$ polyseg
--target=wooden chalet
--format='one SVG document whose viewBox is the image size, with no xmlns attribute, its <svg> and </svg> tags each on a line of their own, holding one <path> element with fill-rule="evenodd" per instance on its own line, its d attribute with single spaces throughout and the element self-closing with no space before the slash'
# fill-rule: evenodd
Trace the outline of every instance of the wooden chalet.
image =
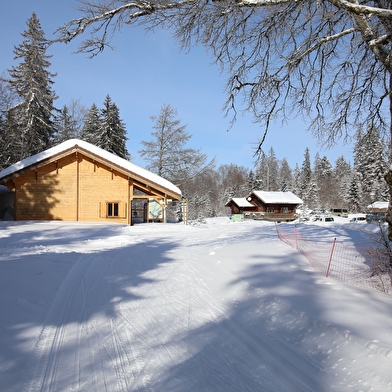
<svg viewBox="0 0 392 392">
<path fill-rule="evenodd" d="M 389 203 L 390 202 L 376 201 L 371 204 L 367 206 L 367 210 L 368 208 L 369 212 L 380 213 L 385 213 L 388 211 Z"/>
<path fill-rule="evenodd" d="M 225 207 L 229 207 L 232 215 L 237 214 L 246 214 L 257 211 L 257 207 L 253 204 L 249 202 L 246 198 L 232 198 L 226 203 Z"/>
<path fill-rule="evenodd" d="M 225 205 L 230 208 L 232 214 L 244 213 L 245 217 L 246 218 L 267 220 L 274 221 L 291 221 L 297 219 L 296 208 L 304 202 L 291 192 L 252 191 L 245 199 L 239 198 L 240 202 L 236 202 L 234 197 Z M 248 203 L 245 208 L 244 200 Z"/>
<path fill-rule="evenodd" d="M 25 159 L 11 166 L 0 172 L 0 185 L 6 186 L 12 193 L 12 203 L 7 193 L 7 198 L 0 196 L 0 215 L 13 208 L 14 220 L 52 220 L 102 222 L 110 222 L 126 224 L 133 224 L 133 220 L 142 212 L 134 206 L 142 201 L 144 206 L 152 202 L 161 206 L 160 220 L 165 221 L 165 208 L 169 201 L 181 199 L 181 190 L 170 182 L 155 174 L 113 154 L 81 140 L 71 139 L 57 146 Z M 143 220 L 148 222 L 148 216 L 144 215 Z M 143 209 L 148 212 L 148 207 Z"/>
</svg>

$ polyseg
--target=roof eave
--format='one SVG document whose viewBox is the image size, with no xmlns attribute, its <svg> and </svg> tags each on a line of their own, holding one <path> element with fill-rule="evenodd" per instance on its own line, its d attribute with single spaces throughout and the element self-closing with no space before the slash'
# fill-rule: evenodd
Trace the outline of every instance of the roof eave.
<svg viewBox="0 0 392 392">
<path fill-rule="evenodd" d="M 87 150 L 77 145 L 72 146 L 72 147 L 62 151 L 49 157 L 45 158 L 16 170 L 8 175 L 0 178 L 0 184 L 3 185 L 17 177 L 18 177 L 27 172 L 32 171 L 53 162 L 55 162 L 62 158 L 74 153 L 80 153 L 99 163 L 103 164 L 108 167 L 117 171 L 126 176 L 134 179 L 142 184 L 150 186 L 166 196 L 173 199 L 181 200 L 181 194 L 167 188 L 159 184 L 122 167 L 122 166 L 110 161 Z"/>
</svg>

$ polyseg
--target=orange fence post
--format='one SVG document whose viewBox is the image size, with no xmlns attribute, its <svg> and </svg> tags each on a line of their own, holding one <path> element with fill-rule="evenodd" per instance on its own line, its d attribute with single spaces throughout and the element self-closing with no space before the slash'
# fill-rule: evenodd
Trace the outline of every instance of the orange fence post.
<svg viewBox="0 0 392 392">
<path fill-rule="evenodd" d="M 328 266 L 326 273 L 326 277 L 330 276 L 329 275 L 329 273 L 331 265 L 333 254 L 336 243 L 336 238 L 335 238 L 333 243 L 330 255 Z"/>
</svg>

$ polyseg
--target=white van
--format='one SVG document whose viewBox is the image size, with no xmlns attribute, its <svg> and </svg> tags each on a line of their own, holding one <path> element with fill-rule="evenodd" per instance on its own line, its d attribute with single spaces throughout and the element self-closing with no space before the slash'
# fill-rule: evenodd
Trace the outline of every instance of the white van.
<svg viewBox="0 0 392 392">
<path fill-rule="evenodd" d="M 334 215 L 347 218 L 348 216 L 348 210 L 345 208 L 331 208 L 330 213 Z"/>
</svg>

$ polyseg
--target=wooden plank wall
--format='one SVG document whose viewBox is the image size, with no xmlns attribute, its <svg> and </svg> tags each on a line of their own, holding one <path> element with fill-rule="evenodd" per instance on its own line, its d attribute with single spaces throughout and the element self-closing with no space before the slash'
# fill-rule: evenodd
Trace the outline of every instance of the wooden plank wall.
<svg viewBox="0 0 392 392">
<path fill-rule="evenodd" d="M 14 179 L 15 193 L 15 220 L 47 220 L 88 221 L 96 222 L 109 221 L 119 223 L 128 223 L 128 208 L 124 207 L 129 205 L 129 182 L 128 178 L 103 165 L 99 165 L 92 160 L 80 154 L 74 153 L 37 169 L 24 174 Z M 122 203 L 122 208 L 125 208 L 124 212 L 121 217 L 113 217 L 107 218 L 100 213 L 100 205 L 107 202 L 115 202 Z"/>
</svg>

